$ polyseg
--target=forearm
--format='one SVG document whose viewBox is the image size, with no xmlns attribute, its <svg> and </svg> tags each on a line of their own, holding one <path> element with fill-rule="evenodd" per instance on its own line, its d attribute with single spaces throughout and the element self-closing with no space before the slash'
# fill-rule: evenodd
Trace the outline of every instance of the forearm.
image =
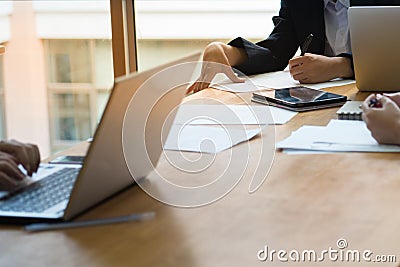
<svg viewBox="0 0 400 267">
<path fill-rule="evenodd" d="M 217 59 L 223 55 L 224 56 L 225 56 L 230 66 L 235 66 L 243 63 L 247 58 L 247 56 L 244 49 L 225 44 L 221 42 L 213 42 L 208 45 L 205 50 L 203 58 L 204 61 L 217 62 L 222 62 L 222 60 Z"/>
<path fill-rule="evenodd" d="M 247 57 L 247 56 L 244 49 L 243 48 L 239 48 L 224 44 L 223 43 L 223 48 L 226 56 L 227 56 L 229 63 L 232 66 L 236 66 L 241 64 L 246 61 Z"/>
</svg>

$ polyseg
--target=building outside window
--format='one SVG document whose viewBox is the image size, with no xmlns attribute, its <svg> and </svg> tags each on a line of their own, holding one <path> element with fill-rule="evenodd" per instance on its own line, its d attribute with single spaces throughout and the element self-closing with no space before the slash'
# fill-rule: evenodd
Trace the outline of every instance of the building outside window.
<svg viewBox="0 0 400 267">
<path fill-rule="evenodd" d="M 53 150 L 65 149 L 78 141 L 84 140 L 92 136 L 106 104 L 113 82 L 111 44 L 111 40 L 45 40 L 45 54 L 46 60 L 49 103 L 50 123 L 50 132 L 51 142 Z"/>
<path fill-rule="evenodd" d="M 280 1 L 275 0 L 155 0 L 136 0 L 135 5 L 137 46 L 138 54 L 138 70 L 144 70 L 156 65 L 169 61 L 196 51 L 202 51 L 210 42 L 215 41 L 227 42 L 238 36 L 254 41 L 265 39 L 273 29 L 272 17 L 277 14 L 280 7 Z"/>
<path fill-rule="evenodd" d="M 43 158 L 67 148 L 92 136 L 103 111 L 113 84 L 113 68 L 111 42 L 111 27 L 110 4 L 109 0 L 83 1 L 0 1 L 0 43 L 4 43 L 7 52 L 1 61 L 3 70 L 0 74 L 0 108 L 5 108 L 5 119 L 1 120 L 3 113 L 0 109 L 0 128 L 7 137 L 22 141 L 38 144 Z"/>
</svg>

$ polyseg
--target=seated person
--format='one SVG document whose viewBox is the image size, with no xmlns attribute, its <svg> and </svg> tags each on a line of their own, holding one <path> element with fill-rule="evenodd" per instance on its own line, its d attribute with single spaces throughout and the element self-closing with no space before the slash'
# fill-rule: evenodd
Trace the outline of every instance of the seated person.
<svg viewBox="0 0 400 267">
<path fill-rule="evenodd" d="M 0 141 L 0 190 L 10 190 L 17 186 L 19 181 L 21 181 L 25 178 L 25 174 L 19 169 L 18 165 L 21 164 L 24 168 L 29 176 L 36 172 L 39 166 L 40 162 L 40 155 L 38 147 L 35 145 L 26 143 L 22 143 L 15 140 L 11 140 L 9 141 Z"/>
<path fill-rule="evenodd" d="M 372 136 L 380 143 L 385 144 L 395 144 L 400 145 L 400 93 L 391 94 L 377 95 L 373 94 L 368 97 L 363 103 L 362 107 L 363 113 L 363 120 L 365 121 L 368 128 L 371 132 Z M 375 100 L 377 101 L 373 106 L 371 100 Z"/>
<path fill-rule="evenodd" d="M 196 92 L 208 87 L 210 83 L 217 73 L 223 73 L 234 82 L 244 82 L 243 78 L 237 77 L 230 67 L 212 67 L 206 62 L 214 62 L 233 67 L 243 73 L 247 75 L 283 70 L 289 63 L 289 69 L 293 78 L 303 83 L 315 83 L 327 81 L 336 78 L 348 78 L 354 76 L 350 43 L 347 12 L 350 5 L 350 0 L 282 0 L 279 16 L 273 17 L 274 29 L 267 39 L 257 43 L 253 43 L 241 37 L 235 39 L 227 44 L 216 42 L 209 44 L 205 49 L 203 57 L 204 62 L 201 75 L 195 83 L 189 88 L 187 92 Z M 311 33 L 313 38 L 304 56 L 292 58 Z"/>
</svg>

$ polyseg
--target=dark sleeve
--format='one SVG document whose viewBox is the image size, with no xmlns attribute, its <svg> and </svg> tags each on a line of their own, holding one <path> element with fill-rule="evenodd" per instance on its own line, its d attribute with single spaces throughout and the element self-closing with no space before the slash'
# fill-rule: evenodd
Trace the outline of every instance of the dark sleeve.
<svg viewBox="0 0 400 267">
<path fill-rule="evenodd" d="M 283 0 L 281 3 L 281 7 L 278 16 L 273 17 L 274 29 L 267 39 L 256 43 L 253 43 L 243 38 L 239 37 L 228 43 L 230 45 L 235 47 L 242 48 L 246 51 L 247 59 L 243 64 L 234 67 L 243 73 L 249 75 L 282 70 L 287 66 L 289 59 L 293 57 L 299 46 L 299 44 L 293 23 L 290 6 L 287 1 Z"/>
</svg>

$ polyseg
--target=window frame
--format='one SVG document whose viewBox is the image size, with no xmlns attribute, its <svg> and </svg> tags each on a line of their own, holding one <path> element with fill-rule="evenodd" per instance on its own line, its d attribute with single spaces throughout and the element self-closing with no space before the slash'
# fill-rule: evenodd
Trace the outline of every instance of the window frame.
<svg viewBox="0 0 400 267">
<path fill-rule="evenodd" d="M 137 71 L 137 47 L 134 6 L 134 0 L 110 0 L 111 25 L 112 27 L 112 42 L 113 60 L 114 78 L 123 76 Z"/>
<path fill-rule="evenodd" d="M 4 64 L 3 55 L 5 52 L 5 47 L 4 45 L 0 45 L 0 65 L 1 63 L 0 72 L 0 77 L 1 75 L 0 83 L 0 110 L 1 108 L 0 115 L 0 125 L 4 126 L 0 128 L 0 139 L 5 139 L 6 137 L 6 129 L 7 125 L 5 113 L 5 102 L 4 83 Z"/>
</svg>

